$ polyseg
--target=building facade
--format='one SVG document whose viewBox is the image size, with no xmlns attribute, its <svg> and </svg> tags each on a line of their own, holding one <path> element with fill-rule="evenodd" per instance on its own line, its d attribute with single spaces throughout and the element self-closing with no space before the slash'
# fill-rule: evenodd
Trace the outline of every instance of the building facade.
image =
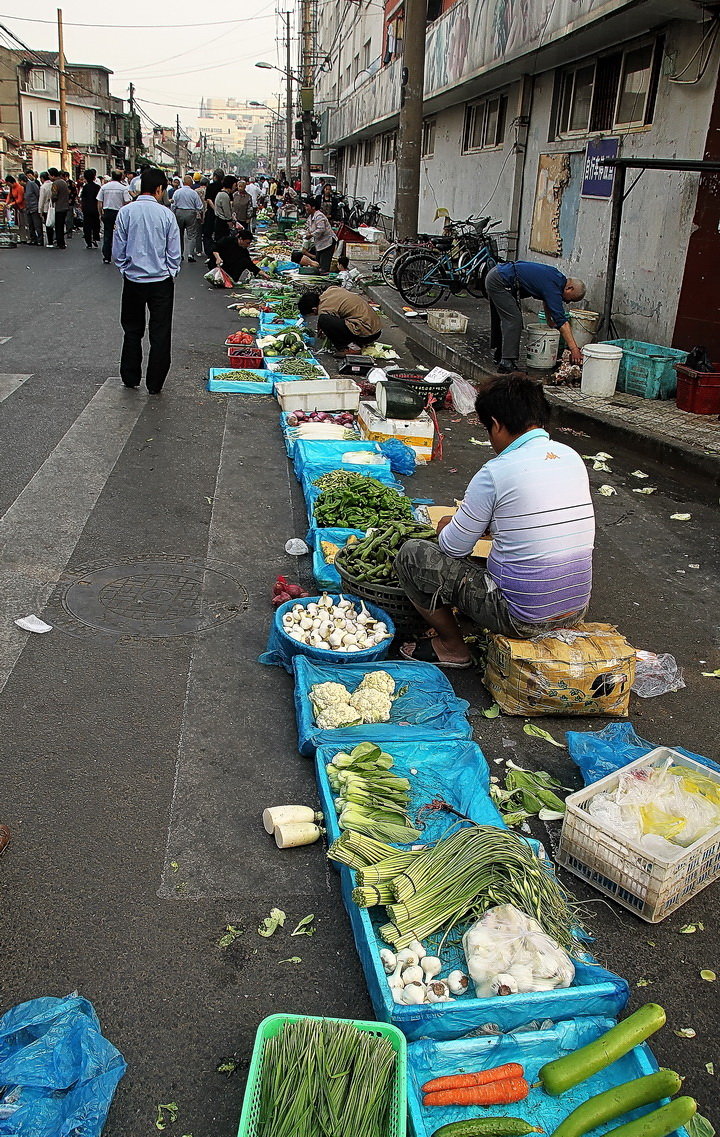
<svg viewBox="0 0 720 1137">
<path fill-rule="evenodd" d="M 33 169 L 42 169 L 61 165 L 58 55 L 53 52 L 26 52 L 0 48 L 0 112 L 3 132 L 8 146 L 8 161 L 13 151 L 17 162 L 24 161 Z M 111 95 L 109 89 L 110 70 L 100 65 L 66 64 L 66 89 L 68 141 L 74 173 L 91 166 L 106 174 L 119 163 L 124 164 L 126 149 L 126 118 L 123 101 Z"/>
<path fill-rule="evenodd" d="M 588 307 L 602 308 L 613 174 L 598 164 L 601 156 L 690 159 L 719 158 L 718 22 L 693 3 L 642 0 L 429 0 L 421 177 L 420 230 L 437 230 L 436 212 L 442 207 L 455 219 L 480 214 L 503 220 L 501 248 L 508 257 L 530 258 L 550 263 L 588 283 Z M 719 295 L 709 264 L 717 262 L 720 176 L 646 171 L 626 198 L 613 311 L 619 335 L 648 342 L 713 343 L 720 352 Z M 383 213 L 391 217 L 395 191 L 395 148 L 400 99 L 404 28 L 402 0 L 386 0 L 384 7 L 364 1 L 343 7 L 320 5 L 319 39 L 329 55 L 329 66 L 321 71 L 318 94 L 325 147 L 343 189 L 351 195 L 384 202 Z M 714 290 L 708 318 L 693 323 L 703 285 Z"/>
<path fill-rule="evenodd" d="M 233 98 L 202 98 L 197 123 L 197 130 L 207 137 L 207 145 L 215 148 L 217 153 L 252 152 L 259 148 L 263 153 L 267 148 L 267 129 L 273 118 L 272 112 L 263 107 L 254 107 L 245 102 L 241 102 Z"/>
</svg>

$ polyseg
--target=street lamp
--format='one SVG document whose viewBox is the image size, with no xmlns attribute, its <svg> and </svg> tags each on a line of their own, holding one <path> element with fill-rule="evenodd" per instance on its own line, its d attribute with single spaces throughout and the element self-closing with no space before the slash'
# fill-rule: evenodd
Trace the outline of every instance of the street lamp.
<svg viewBox="0 0 720 1137">
<path fill-rule="evenodd" d="M 291 176 L 293 129 L 293 111 L 292 84 L 296 77 L 291 68 L 290 16 L 289 11 L 286 15 L 286 69 L 280 68 L 265 61 L 256 62 L 255 66 L 260 69 L 275 70 L 284 75 L 286 79 L 286 177 L 289 183 Z"/>
</svg>

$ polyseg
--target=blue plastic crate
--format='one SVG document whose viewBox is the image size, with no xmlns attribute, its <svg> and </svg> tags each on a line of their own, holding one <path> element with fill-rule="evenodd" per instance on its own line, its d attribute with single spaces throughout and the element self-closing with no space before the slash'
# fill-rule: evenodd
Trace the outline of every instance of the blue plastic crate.
<svg viewBox="0 0 720 1137">
<path fill-rule="evenodd" d="M 411 1130 L 415 1137 L 430 1137 L 441 1125 L 478 1116 L 479 1108 L 423 1106 L 422 1085 L 433 1078 L 471 1071 L 490 1069 L 509 1062 L 518 1062 L 524 1067 L 526 1079 L 531 1085 L 536 1082 L 539 1069 L 547 1062 L 566 1055 L 591 1042 L 615 1024 L 614 1017 L 591 1015 L 557 1023 L 552 1028 L 524 1033 L 447 1041 L 424 1040 L 411 1043 L 408 1048 L 408 1109 Z M 550 1096 L 539 1087 L 531 1089 L 528 1098 L 517 1104 L 491 1107 L 494 1116 L 523 1117 L 552 1134 L 559 1124 L 576 1108 L 590 1097 L 634 1079 L 657 1072 L 659 1066 L 648 1045 L 641 1045 L 600 1072 L 559 1096 Z M 657 1108 L 653 1105 L 633 1111 L 622 1117 L 593 1129 L 593 1135 L 600 1135 Z M 687 1137 L 686 1129 L 673 1131 L 672 1137 Z"/>
<path fill-rule="evenodd" d="M 261 379 L 257 382 L 248 382 L 228 380 L 221 380 L 217 378 L 220 374 L 225 374 L 234 370 L 249 370 L 247 369 L 235 369 L 230 366 L 223 368 L 210 368 L 207 385 L 207 389 L 214 392 L 259 394 L 272 394 L 276 377 L 275 373 L 260 369 L 252 369 L 254 374 Z"/>
<path fill-rule="evenodd" d="M 487 1032 L 489 1028 L 506 1032 L 547 1020 L 558 1021 L 591 1015 L 602 1015 L 615 1018 L 622 1012 L 629 998 L 629 987 L 625 980 L 595 963 L 590 956 L 574 958 L 575 978 L 572 987 L 550 991 L 477 999 L 471 984 L 470 993 L 454 997 L 454 1002 L 405 1006 L 394 1002 L 380 958 L 380 950 L 389 946 L 381 938 L 379 929 L 387 920 L 385 907 L 359 908 L 352 899 L 356 873 L 341 865 L 341 890 L 376 1017 L 399 1027 L 410 1041 L 423 1038 L 456 1039 L 475 1031 Z M 443 947 L 440 957 L 443 963 L 442 977 L 455 969 L 468 970 L 461 942 L 462 935 L 469 925 L 458 925 Z M 437 954 L 442 933 L 436 933 L 422 940 L 428 951 Z M 492 802 L 487 798 L 488 816 L 484 823 L 496 824 L 491 818 Z"/>
<path fill-rule="evenodd" d="M 674 395 L 677 387 L 677 374 L 674 369 L 674 363 L 683 363 L 688 355 L 686 351 L 661 346 L 639 341 L 618 339 L 602 341 L 622 348 L 623 354 L 618 374 L 617 390 L 649 399 L 668 399 Z"/>
</svg>

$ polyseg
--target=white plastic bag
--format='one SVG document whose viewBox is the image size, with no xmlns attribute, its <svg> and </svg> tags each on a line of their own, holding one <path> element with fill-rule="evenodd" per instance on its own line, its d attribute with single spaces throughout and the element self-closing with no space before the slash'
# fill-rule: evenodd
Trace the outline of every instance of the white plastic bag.
<svg viewBox="0 0 720 1137">
<path fill-rule="evenodd" d="M 538 922 L 508 903 L 491 909 L 464 934 L 463 943 L 468 972 L 474 983 L 477 998 L 550 990 L 571 986 L 576 971 L 569 955 L 543 931 Z"/>
<path fill-rule="evenodd" d="M 472 384 L 461 376 L 457 375 L 453 378 L 450 389 L 453 406 L 458 413 L 464 416 L 468 415 L 475 410 L 475 403 L 477 396 L 477 390 Z"/>
<path fill-rule="evenodd" d="M 636 651 L 637 659 L 635 680 L 632 686 L 632 692 L 643 698 L 648 698 L 679 690 L 686 686 L 683 678 L 682 671 L 674 657 L 669 654 L 657 654 L 645 651 Z"/>
</svg>

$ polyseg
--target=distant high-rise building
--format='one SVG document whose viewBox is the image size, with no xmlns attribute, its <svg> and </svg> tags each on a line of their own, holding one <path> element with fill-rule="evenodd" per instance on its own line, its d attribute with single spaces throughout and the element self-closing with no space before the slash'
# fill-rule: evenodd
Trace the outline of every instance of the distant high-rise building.
<svg viewBox="0 0 720 1137">
<path fill-rule="evenodd" d="M 269 110 L 262 107 L 254 107 L 233 98 L 218 98 L 208 97 L 201 100 L 196 130 L 207 136 L 208 144 L 229 152 L 237 152 L 255 149 L 255 139 L 260 145 L 265 143 L 267 126 L 273 117 Z"/>
</svg>

